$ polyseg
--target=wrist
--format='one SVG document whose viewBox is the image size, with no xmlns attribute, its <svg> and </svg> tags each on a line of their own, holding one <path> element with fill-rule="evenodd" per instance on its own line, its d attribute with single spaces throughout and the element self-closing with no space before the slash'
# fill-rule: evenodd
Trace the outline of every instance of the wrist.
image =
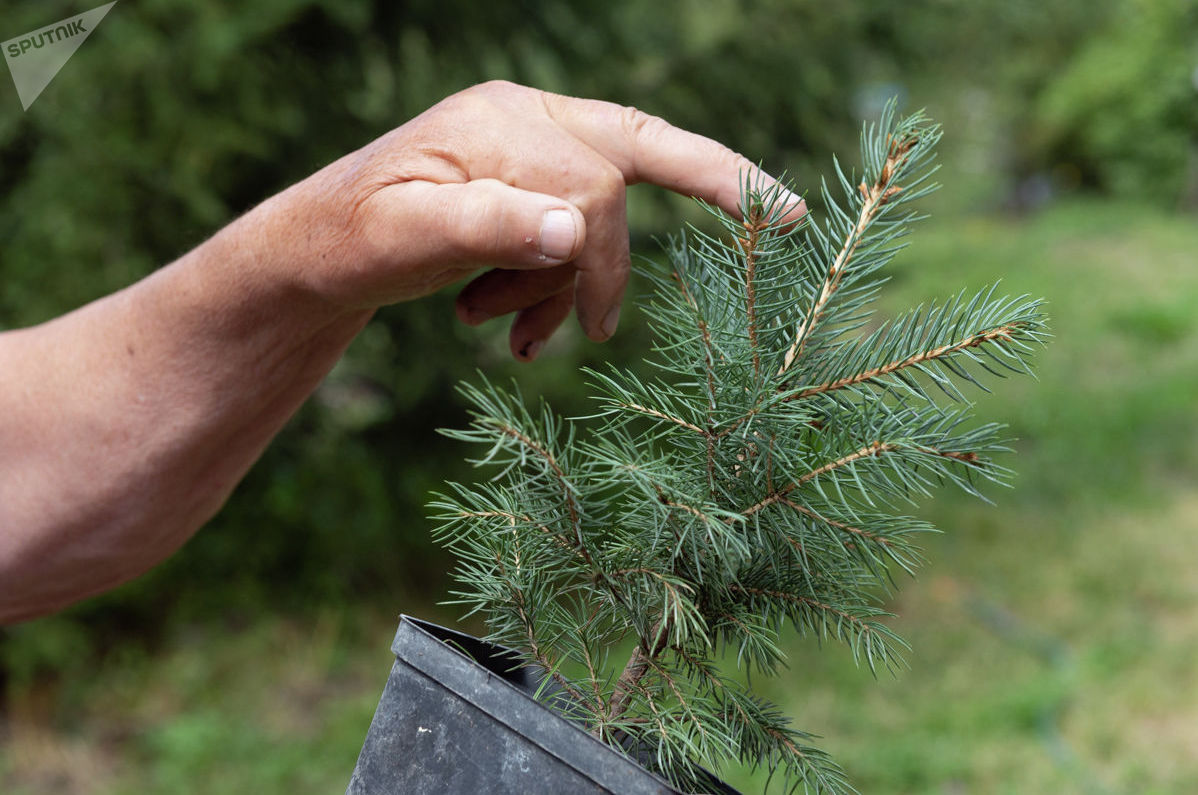
<svg viewBox="0 0 1198 795">
<path fill-rule="evenodd" d="M 337 274 L 344 271 L 346 262 L 354 261 L 357 244 L 349 230 L 351 226 L 349 214 L 340 210 L 335 199 L 321 186 L 312 184 L 323 172 L 314 175 L 267 199 L 224 228 L 194 252 L 203 262 L 202 272 L 213 275 L 226 289 L 239 293 L 230 300 L 245 299 L 259 305 L 286 305 L 302 310 L 309 323 L 319 324 L 357 317 L 368 318 L 374 307 L 353 304 L 339 291 Z"/>
<path fill-rule="evenodd" d="M 355 151 L 266 200 L 236 223 L 246 222 L 247 230 L 237 230 L 238 237 L 249 238 L 259 253 L 259 264 L 267 279 L 281 289 L 321 307 L 321 311 L 336 314 L 371 313 L 379 304 L 358 288 L 358 282 L 375 269 L 380 258 L 371 248 L 369 238 L 360 227 L 359 211 L 368 194 L 358 189 L 359 180 L 354 178 Z"/>
</svg>

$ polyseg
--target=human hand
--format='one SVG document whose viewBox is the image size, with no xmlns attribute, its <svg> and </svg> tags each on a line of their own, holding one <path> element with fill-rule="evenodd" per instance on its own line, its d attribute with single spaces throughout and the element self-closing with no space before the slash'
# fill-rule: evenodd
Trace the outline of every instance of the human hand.
<svg viewBox="0 0 1198 795">
<path fill-rule="evenodd" d="M 457 315 L 469 325 L 515 311 L 509 339 L 513 356 L 530 361 L 574 306 L 586 336 L 600 342 L 614 333 L 630 266 L 624 187 L 645 181 L 711 202 L 735 214 L 746 175 L 771 183 L 748 159 L 717 143 L 629 107 L 557 95 L 508 83 L 490 82 L 464 90 L 292 188 L 290 219 L 298 212 L 311 250 L 303 280 L 324 296 L 347 307 L 364 308 L 421 297 L 470 274 L 483 264 L 496 266 L 467 285 L 457 299 Z M 787 220 L 799 219 L 807 209 L 796 195 Z"/>
</svg>

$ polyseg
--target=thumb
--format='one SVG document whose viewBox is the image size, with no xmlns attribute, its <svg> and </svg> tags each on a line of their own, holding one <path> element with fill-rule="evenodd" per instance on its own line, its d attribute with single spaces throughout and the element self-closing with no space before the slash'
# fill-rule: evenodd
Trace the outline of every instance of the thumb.
<svg viewBox="0 0 1198 795">
<path fill-rule="evenodd" d="M 447 265 L 491 265 L 512 269 L 537 269 L 558 265 L 576 258 L 585 243 L 586 225 L 582 212 L 568 201 L 549 195 L 519 189 L 494 179 L 480 179 L 461 183 L 403 182 L 383 188 L 371 197 L 370 221 L 382 239 L 375 238 L 397 258 L 432 268 Z"/>
</svg>

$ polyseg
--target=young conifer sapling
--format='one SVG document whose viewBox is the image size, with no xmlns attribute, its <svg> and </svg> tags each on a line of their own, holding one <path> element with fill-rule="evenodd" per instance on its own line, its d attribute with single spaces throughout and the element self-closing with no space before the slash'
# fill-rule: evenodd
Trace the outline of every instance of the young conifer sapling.
<svg viewBox="0 0 1198 795">
<path fill-rule="evenodd" d="M 939 129 L 920 113 L 899 120 L 892 106 L 863 133 L 863 176 L 850 180 L 836 164 L 840 196 L 823 184 L 824 221 L 782 225 L 784 191 L 746 182 L 740 220 L 711 210 L 725 231 L 714 237 L 692 228 L 668 246 L 668 263 L 648 268 L 655 290 L 646 307 L 656 343 L 646 369 L 587 371 L 601 409 L 594 417 L 563 421 L 544 404 L 530 410 L 517 390 L 486 383 L 461 388 L 473 405 L 471 427 L 447 434 L 486 448 L 475 462 L 498 470 L 488 482 L 454 485 L 433 504 L 442 522 L 436 535 L 459 556 L 457 600 L 483 616 L 493 641 L 519 649 L 566 696 L 555 703 L 601 740 L 630 752 L 683 791 L 704 791 L 705 773 L 732 759 L 780 772 L 786 788 L 825 793 L 853 791 L 842 770 L 775 706 L 752 693 L 749 676 L 776 675 L 784 666 L 783 631 L 843 642 L 873 671 L 901 666 L 904 643 L 887 626 L 881 600 L 897 572 L 913 573 L 921 561 L 914 540 L 933 528 L 902 509 L 947 482 L 971 493 L 1010 474 L 991 459 L 1003 450 L 1000 425 L 975 422 L 962 387 L 984 374 L 1028 373 L 1028 355 L 1048 336 L 1039 300 L 998 297 L 994 288 L 929 304 L 881 323 L 870 312 L 888 264 L 915 216 L 909 204 L 936 188 L 930 179 Z"/>
</svg>

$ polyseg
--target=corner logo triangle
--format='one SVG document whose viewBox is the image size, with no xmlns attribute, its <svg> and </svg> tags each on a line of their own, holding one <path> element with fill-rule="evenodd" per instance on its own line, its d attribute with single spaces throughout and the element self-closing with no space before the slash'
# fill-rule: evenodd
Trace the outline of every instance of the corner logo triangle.
<svg viewBox="0 0 1198 795">
<path fill-rule="evenodd" d="M 105 5 L 0 43 L 0 48 L 3 52 L 24 110 L 28 109 L 117 1 L 113 1 Z"/>
</svg>

